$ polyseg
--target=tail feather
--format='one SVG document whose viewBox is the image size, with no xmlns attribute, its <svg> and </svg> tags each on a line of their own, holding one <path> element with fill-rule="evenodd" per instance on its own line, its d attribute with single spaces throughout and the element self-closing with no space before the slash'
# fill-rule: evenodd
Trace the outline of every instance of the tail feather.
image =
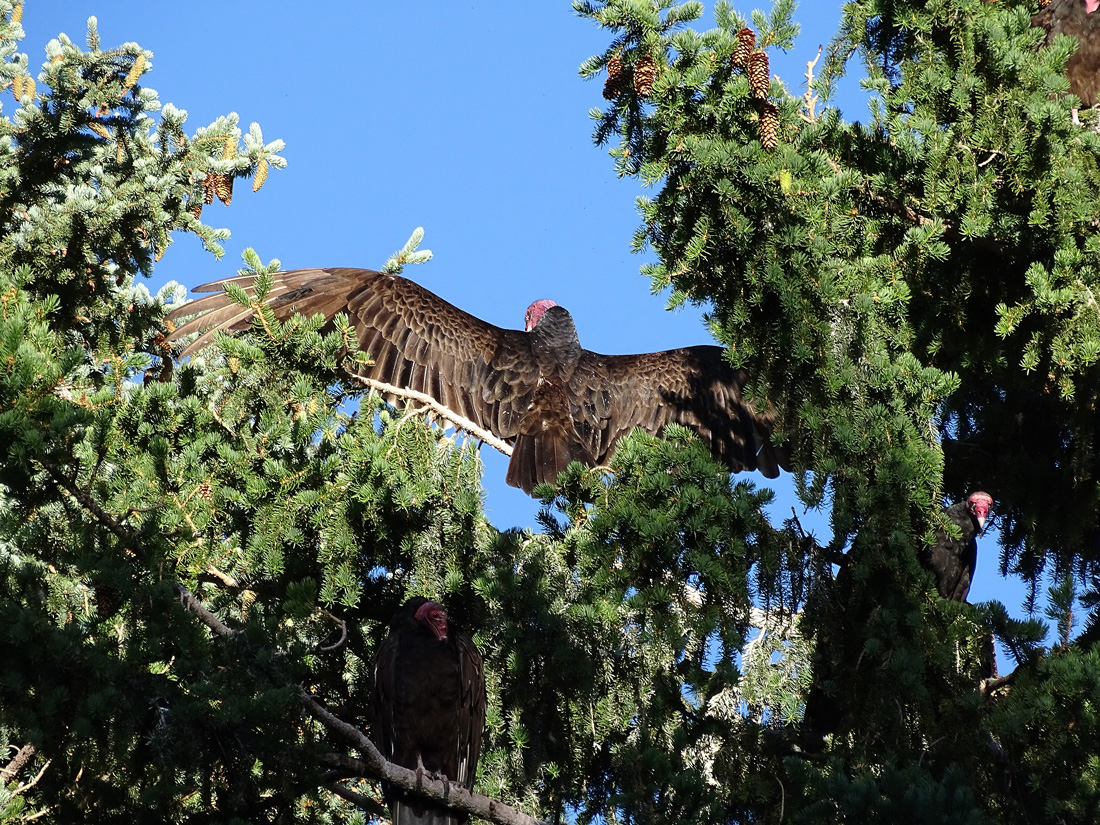
<svg viewBox="0 0 1100 825">
<path fill-rule="evenodd" d="M 427 805 L 413 804 L 405 800 L 398 799 L 391 802 L 390 807 L 392 825 L 467 825 L 469 818 L 447 809 L 434 807 Z"/>
<path fill-rule="evenodd" d="M 548 428 L 536 434 L 522 434 L 516 437 L 505 481 L 511 486 L 519 488 L 530 495 L 537 484 L 556 481 L 561 472 L 574 460 L 592 466 L 596 461 L 585 446 L 558 427 Z"/>
</svg>

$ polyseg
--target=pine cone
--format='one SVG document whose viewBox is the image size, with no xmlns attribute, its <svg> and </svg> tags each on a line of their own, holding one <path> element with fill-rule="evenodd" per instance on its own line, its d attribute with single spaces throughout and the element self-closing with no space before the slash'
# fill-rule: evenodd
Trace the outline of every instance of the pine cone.
<svg viewBox="0 0 1100 825">
<path fill-rule="evenodd" d="M 146 65 L 146 60 L 144 52 L 138 54 L 128 73 L 123 82 L 123 94 L 133 87 L 144 72 Z"/>
<path fill-rule="evenodd" d="M 770 84 L 769 63 L 767 55 L 762 51 L 755 51 L 748 58 L 747 71 L 751 97 L 758 99 L 763 99 L 767 98 Z"/>
<path fill-rule="evenodd" d="M 645 54 L 638 59 L 634 69 L 633 82 L 634 89 L 638 97 L 645 98 L 649 97 L 652 91 L 653 84 L 657 74 L 657 63 L 651 55 Z"/>
<path fill-rule="evenodd" d="M 208 174 L 204 180 L 204 193 L 203 204 L 212 204 L 214 199 L 215 181 L 216 176 L 212 174 Z"/>
<path fill-rule="evenodd" d="M 766 101 L 762 104 L 759 122 L 759 135 L 763 148 L 770 150 L 776 148 L 778 141 L 779 117 L 779 107 L 771 101 Z"/>
<path fill-rule="evenodd" d="M 228 206 L 231 202 L 232 196 L 233 179 L 228 175 L 215 175 L 213 187 L 216 195 L 223 204 Z"/>
<path fill-rule="evenodd" d="M 620 54 L 616 53 L 607 63 L 608 76 L 604 86 L 603 95 L 605 99 L 612 100 L 623 94 L 629 88 L 629 77 L 622 65 Z"/>
<path fill-rule="evenodd" d="M 252 186 L 252 191 L 257 192 L 263 185 L 266 180 L 268 173 L 269 165 L 266 159 L 260 159 L 257 166 Z"/>
<path fill-rule="evenodd" d="M 98 617 L 102 619 L 108 619 L 117 614 L 122 605 L 121 593 L 112 585 L 103 581 L 96 581 L 92 585 Z"/>
<path fill-rule="evenodd" d="M 731 56 L 730 61 L 731 66 L 735 68 L 746 68 L 749 58 L 755 47 L 755 33 L 751 28 L 743 27 L 737 32 L 738 44 Z"/>
</svg>

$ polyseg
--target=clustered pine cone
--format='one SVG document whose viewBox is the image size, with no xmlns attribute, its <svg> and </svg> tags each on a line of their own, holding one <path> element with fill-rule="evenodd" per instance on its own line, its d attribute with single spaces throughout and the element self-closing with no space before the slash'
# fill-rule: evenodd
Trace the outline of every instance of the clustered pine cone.
<svg viewBox="0 0 1100 825">
<path fill-rule="evenodd" d="M 231 176 L 214 173 L 207 175 L 204 181 L 204 196 L 203 203 L 211 205 L 215 196 L 225 205 L 230 205 L 232 197 L 233 180 Z"/>
<path fill-rule="evenodd" d="M 748 60 L 755 47 L 755 33 L 751 28 L 743 27 L 737 32 L 738 44 L 731 56 L 730 63 L 735 68 L 745 68 L 748 64 Z"/>
<path fill-rule="evenodd" d="M 759 126 L 759 135 L 763 148 L 770 150 L 776 148 L 778 140 L 779 118 L 779 107 L 771 101 L 764 101 L 761 107 Z"/>
<path fill-rule="evenodd" d="M 657 73 L 657 63 L 650 54 L 643 54 L 638 60 L 634 69 L 633 81 L 634 89 L 638 97 L 645 98 L 650 96 Z"/>
<path fill-rule="evenodd" d="M 616 53 L 607 63 L 607 70 L 608 74 L 603 93 L 605 99 L 612 100 L 620 96 L 628 89 L 630 80 L 622 64 L 620 54 Z"/>
<path fill-rule="evenodd" d="M 767 98 L 770 84 L 769 65 L 767 54 L 762 51 L 755 51 L 748 57 L 747 70 L 751 97 L 758 99 L 763 99 Z"/>
<path fill-rule="evenodd" d="M 227 206 L 231 203 L 232 197 L 233 179 L 228 175 L 215 175 L 213 187 L 215 194 L 222 203 Z"/>
</svg>

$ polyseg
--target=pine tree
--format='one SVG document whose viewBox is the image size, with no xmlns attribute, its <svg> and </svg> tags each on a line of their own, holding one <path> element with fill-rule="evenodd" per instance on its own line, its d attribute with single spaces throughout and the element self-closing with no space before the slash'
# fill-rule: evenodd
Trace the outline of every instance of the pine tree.
<svg viewBox="0 0 1100 825">
<path fill-rule="evenodd" d="M 749 56 L 791 45 L 794 3 L 781 0 L 748 22 L 719 2 L 714 30 L 693 32 L 701 3 L 576 2 L 575 10 L 609 29 L 613 41 L 581 73 L 616 75 L 595 138 L 609 142 L 619 171 L 657 187 L 635 240 L 658 253 L 649 275 L 677 301 L 711 302 L 714 332 L 780 415 L 778 438 L 792 444 L 802 499 L 828 508 L 834 537 L 823 547 L 795 521 L 771 525 L 763 514 L 771 493 L 724 472 L 686 429 L 624 439 L 608 468 L 570 467 L 544 494 L 541 531 L 497 530 L 484 517 L 477 447 L 367 393 L 341 366 L 356 353 L 346 320 L 259 317 L 251 330 L 174 365 L 163 315 L 184 292 L 171 284 L 154 297 L 141 284 L 178 232 L 197 234 L 215 255 L 226 232 L 203 223 L 243 176 L 259 191 L 283 148 L 228 116 L 188 135 L 184 117 L 143 84 L 151 55 L 133 44 L 104 51 L 91 20 L 86 50 L 60 38 L 36 78 L 17 49 L 21 4 L 0 0 L 0 72 L 21 100 L 14 116 L 0 119 L 0 738 L 0 821 L 333 822 L 385 817 L 375 771 L 342 723 L 363 728 L 372 658 L 395 606 L 414 593 L 438 597 L 474 635 L 486 658 L 490 706 L 477 792 L 541 818 L 638 822 L 1093 822 L 1099 813 L 1097 620 L 1075 616 L 1098 603 L 1095 442 L 1097 133 L 1071 124 L 1070 102 L 1051 96 L 1070 50 L 1062 43 L 1037 54 L 1025 2 L 858 0 L 850 4 L 815 89 L 825 109 L 788 96 L 781 83 L 750 87 Z M 1060 574 L 1048 600 L 1059 638 L 1045 648 L 1040 624 L 1013 619 L 999 603 L 974 606 L 940 600 L 917 551 L 935 535 L 943 495 L 958 498 L 977 485 L 995 494 L 1006 569 L 1035 583 L 1045 567 Z M 845 123 L 827 101 L 850 53 L 861 57 L 876 106 L 869 125 Z M 989 673 L 989 634 L 1007 647 L 1018 667 L 998 677 Z M 416 235 L 390 268 L 425 259 Z M 250 251 L 244 268 L 262 276 L 279 267 Z"/>
</svg>

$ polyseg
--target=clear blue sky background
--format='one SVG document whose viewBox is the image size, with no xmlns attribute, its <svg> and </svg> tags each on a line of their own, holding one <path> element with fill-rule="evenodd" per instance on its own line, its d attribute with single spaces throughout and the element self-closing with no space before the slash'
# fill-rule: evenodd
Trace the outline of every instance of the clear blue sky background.
<svg viewBox="0 0 1100 825">
<path fill-rule="evenodd" d="M 576 69 L 586 57 L 605 51 L 611 35 L 572 14 L 569 2 L 384 2 L 364 0 L 274 4 L 248 0 L 165 2 L 142 0 L 25 0 L 23 51 L 37 74 L 47 41 L 62 31 L 83 46 L 88 16 L 96 15 L 104 49 L 132 40 L 155 54 L 144 84 L 189 113 L 188 132 L 235 110 L 244 128 L 258 121 L 266 140 L 285 139 L 288 169 L 273 172 L 259 194 L 240 184 L 229 209 L 216 202 L 204 211 L 205 222 L 232 230 L 223 259 L 215 260 L 193 236 L 180 236 L 159 265 L 151 289 L 173 279 L 189 287 L 234 274 L 247 246 L 289 268 L 320 266 L 378 267 L 421 225 L 435 259 L 404 273 L 463 309 L 501 327 L 520 327 L 529 302 L 547 296 L 570 309 L 585 347 L 605 353 L 643 352 L 711 341 L 697 308 L 671 313 L 638 271 L 645 258 L 630 253 L 630 237 L 640 222 L 633 201 L 642 192 L 634 180 L 618 180 L 606 150 L 593 145 L 590 108 L 603 106 L 601 78 L 582 82 Z M 790 54 L 772 54 L 771 68 L 795 95 L 805 92 L 805 65 L 832 36 L 840 18 L 840 0 L 807 0 L 795 14 L 803 32 Z M 534 525 L 535 501 L 503 484 L 506 459 L 484 447 L 488 511 L 499 527 Z M 1017 613 L 1024 588 L 999 577 L 995 535 L 989 532 L 979 543 L 978 577 L 969 600 L 999 599 Z M 796 507 L 805 526 L 827 535 L 823 514 L 804 514 L 787 477 L 776 484 L 779 517 Z M 867 104 L 854 79 L 843 84 L 837 102 L 848 120 L 867 119 Z M 754 6 L 734 4 L 745 17 Z"/>
</svg>

